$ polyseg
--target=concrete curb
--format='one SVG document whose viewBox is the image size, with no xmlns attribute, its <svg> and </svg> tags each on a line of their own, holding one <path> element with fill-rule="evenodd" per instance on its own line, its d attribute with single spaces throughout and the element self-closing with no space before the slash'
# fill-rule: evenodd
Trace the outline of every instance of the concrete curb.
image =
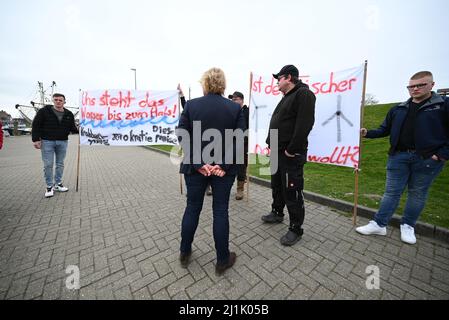
<svg viewBox="0 0 449 320">
<path fill-rule="evenodd" d="M 303 191 L 306 200 L 333 208 L 345 212 L 353 213 L 354 204 L 344 201 L 327 197 L 319 194 L 308 191 Z M 449 230 L 438 226 L 418 221 L 415 227 L 415 233 L 424 236 L 428 237 L 448 243 L 449 243 Z M 375 214 L 377 210 L 359 205 L 357 212 L 358 216 L 359 216 L 371 219 Z M 270 181 L 261 179 L 256 177 L 250 176 L 249 179 L 253 183 L 270 188 Z M 390 221 L 390 225 L 399 228 L 401 219 L 401 216 L 395 214 Z M 148 149 L 162 154 L 169 155 L 169 152 L 149 147 Z"/>
</svg>

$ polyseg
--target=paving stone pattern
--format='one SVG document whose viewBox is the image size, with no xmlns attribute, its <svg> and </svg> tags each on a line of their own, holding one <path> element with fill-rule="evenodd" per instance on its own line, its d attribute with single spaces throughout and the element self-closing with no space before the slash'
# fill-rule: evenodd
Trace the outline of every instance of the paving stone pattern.
<svg viewBox="0 0 449 320">
<path fill-rule="evenodd" d="M 81 147 L 80 190 L 75 193 L 77 153 L 77 136 L 71 136 L 65 166 L 64 182 L 71 190 L 66 193 L 56 193 L 53 198 L 44 199 L 43 169 L 39 151 L 34 149 L 29 136 L 5 138 L 4 148 L 0 152 L 0 299 L 273 299 L 277 300 L 324 299 L 449 299 L 449 244 L 418 236 L 418 243 L 412 246 L 401 243 L 399 229 L 389 227 L 387 237 L 363 237 L 355 232 L 350 217 L 318 204 L 307 202 L 304 235 L 301 241 L 292 247 L 283 247 L 278 240 L 287 230 L 288 219 L 277 225 L 264 225 L 260 218 L 270 210 L 271 190 L 252 183 L 250 187 L 250 200 L 236 201 L 234 187 L 230 204 L 230 249 L 237 253 L 236 265 L 219 278 L 214 274 L 215 252 L 212 231 L 211 197 L 206 198 L 194 242 L 192 261 L 188 269 L 181 268 L 179 262 L 180 226 L 186 199 L 180 192 L 180 178 L 177 165 L 171 164 L 167 156 L 141 147 Z M 80 268 L 80 290 L 68 290 L 66 268 L 72 265 Z M 371 265 L 377 266 L 380 273 L 380 289 L 367 289 L 366 282 L 372 283 L 366 270 Z M 367 223 L 367 219 L 360 219 L 359 224 Z"/>
</svg>

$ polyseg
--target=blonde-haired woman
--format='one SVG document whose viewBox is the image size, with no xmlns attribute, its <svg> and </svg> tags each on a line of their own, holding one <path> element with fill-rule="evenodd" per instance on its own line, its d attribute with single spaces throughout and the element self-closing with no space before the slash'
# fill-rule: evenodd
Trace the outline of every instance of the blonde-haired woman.
<svg viewBox="0 0 449 320">
<path fill-rule="evenodd" d="M 239 105 L 223 97 L 226 86 L 225 72 L 218 68 L 212 68 L 204 73 L 200 81 L 205 96 L 187 101 L 186 105 L 181 115 L 177 132 L 185 156 L 179 171 L 184 174 L 187 190 L 187 203 L 182 222 L 180 253 L 180 261 L 183 268 L 188 266 L 192 253 L 192 244 L 202 208 L 207 184 L 211 185 L 213 193 L 213 233 L 217 257 L 215 270 L 217 275 L 221 275 L 236 262 L 236 254 L 229 251 L 229 226 L 228 209 L 230 192 L 238 170 L 234 157 L 228 157 L 236 151 L 236 143 L 234 139 L 225 139 L 225 130 L 246 129 L 243 114 Z"/>
</svg>

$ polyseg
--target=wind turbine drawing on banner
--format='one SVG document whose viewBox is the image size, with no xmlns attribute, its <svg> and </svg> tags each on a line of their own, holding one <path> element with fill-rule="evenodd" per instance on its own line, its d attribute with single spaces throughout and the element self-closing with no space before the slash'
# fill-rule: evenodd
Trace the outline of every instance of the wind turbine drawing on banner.
<svg viewBox="0 0 449 320">
<path fill-rule="evenodd" d="M 340 118 L 343 118 L 352 128 L 353 126 L 353 125 L 351 121 L 345 117 L 342 111 L 341 110 L 341 102 L 342 98 L 339 94 L 337 97 L 337 110 L 332 116 L 322 123 L 322 127 L 328 124 L 329 122 L 335 118 L 337 118 L 337 142 L 341 142 L 341 129 Z"/>
<path fill-rule="evenodd" d="M 254 97 L 251 97 L 251 99 L 255 110 L 252 116 L 253 119 L 255 116 L 255 132 L 257 132 L 259 127 L 258 126 L 258 110 L 261 108 L 265 108 L 268 106 L 266 105 L 257 105 L 255 102 Z"/>
</svg>

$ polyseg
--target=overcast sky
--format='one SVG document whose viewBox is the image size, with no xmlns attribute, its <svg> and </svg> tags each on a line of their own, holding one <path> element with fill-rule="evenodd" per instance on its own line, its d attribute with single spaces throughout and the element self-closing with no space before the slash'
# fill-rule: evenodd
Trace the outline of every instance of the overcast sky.
<svg viewBox="0 0 449 320">
<path fill-rule="evenodd" d="M 276 73 L 284 64 L 295 64 L 302 74 L 325 73 L 354 67 L 368 60 L 367 92 L 375 95 L 380 102 L 394 102 L 408 99 L 406 86 L 410 76 L 417 71 L 429 70 L 434 73 L 436 88 L 449 87 L 449 45 L 447 41 L 449 2 L 445 0 L 370 0 L 312 1 L 292 0 L 276 1 L 266 0 L 186 1 L 166 0 L 162 1 L 114 0 L 103 1 L 65 0 L 16 0 L 1 2 L 0 19 L 0 108 L 16 115 L 14 104 L 29 104 L 37 89 L 37 81 L 43 82 L 46 89 L 56 80 L 59 92 L 65 93 L 69 104 L 78 104 L 78 89 L 134 88 L 134 72 L 129 68 L 137 68 L 137 89 L 172 90 L 180 82 L 186 94 L 190 85 L 193 98 L 202 94 L 198 80 L 204 71 L 215 66 L 223 69 L 227 78 L 227 94 L 237 90 L 248 93 L 250 71 L 261 73 Z"/>
</svg>

